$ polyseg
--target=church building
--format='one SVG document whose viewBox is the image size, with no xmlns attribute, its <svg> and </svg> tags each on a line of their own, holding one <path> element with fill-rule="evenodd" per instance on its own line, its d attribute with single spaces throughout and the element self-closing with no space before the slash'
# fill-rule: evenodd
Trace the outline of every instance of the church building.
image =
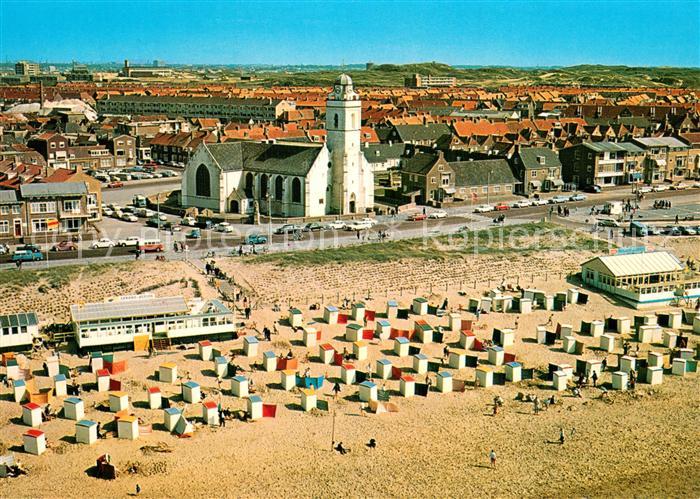
<svg viewBox="0 0 700 499">
<path fill-rule="evenodd" d="M 231 142 L 212 144 L 202 143 L 190 158 L 183 174 L 181 199 L 183 207 L 195 207 L 221 213 L 253 214 L 257 208 L 260 213 L 283 217 L 317 217 L 336 214 L 340 215 L 370 212 L 374 205 L 374 182 L 372 166 L 368 163 L 362 151 L 360 142 L 361 114 L 361 102 L 350 77 L 343 74 L 337 80 L 327 100 L 326 123 L 327 136 L 325 145 L 290 143 Z"/>
</svg>

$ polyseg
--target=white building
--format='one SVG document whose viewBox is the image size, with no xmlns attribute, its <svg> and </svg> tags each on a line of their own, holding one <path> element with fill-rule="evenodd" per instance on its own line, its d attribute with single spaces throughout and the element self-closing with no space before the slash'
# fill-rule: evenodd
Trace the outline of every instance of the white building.
<svg viewBox="0 0 700 499">
<path fill-rule="evenodd" d="M 645 253 L 608 255 L 594 258 L 582 264 L 582 280 L 586 284 L 614 295 L 636 308 L 665 305 L 675 300 L 688 300 L 700 297 L 700 275 L 686 269 L 676 257 L 667 251 Z"/>
<path fill-rule="evenodd" d="M 193 154 L 183 174 L 181 200 L 183 207 L 196 207 L 222 213 L 254 214 L 256 205 L 260 213 L 286 217 L 317 217 L 329 214 L 365 213 L 374 207 L 374 180 L 372 168 L 365 158 L 360 145 L 361 103 L 349 77 L 341 74 L 328 98 L 326 118 L 327 142 L 323 146 L 286 143 L 229 142 L 218 144 L 202 144 Z"/>
<path fill-rule="evenodd" d="M 189 303 L 181 296 L 157 298 L 152 294 L 122 296 L 110 301 L 71 306 L 71 316 L 74 326 L 76 342 L 80 348 L 100 347 L 104 345 L 132 345 L 136 336 L 147 335 L 149 340 L 159 338 L 177 341 L 184 339 L 196 340 L 214 336 L 232 336 L 238 328 L 234 322 L 234 314 L 218 300 L 195 300 Z"/>
<path fill-rule="evenodd" d="M 39 337 L 39 324 L 37 315 L 33 312 L 24 313 L 5 315 L 0 316 L 0 350 L 10 349 L 31 348 L 34 338 Z"/>
</svg>

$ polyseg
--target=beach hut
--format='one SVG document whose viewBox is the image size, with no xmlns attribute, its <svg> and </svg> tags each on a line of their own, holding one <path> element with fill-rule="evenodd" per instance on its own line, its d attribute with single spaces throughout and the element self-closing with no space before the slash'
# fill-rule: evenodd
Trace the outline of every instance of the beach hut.
<svg viewBox="0 0 700 499">
<path fill-rule="evenodd" d="M 681 310 L 672 310 L 660 315 L 664 326 L 673 329 L 679 329 L 682 325 L 682 320 L 683 314 Z"/>
<path fill-rule="evenodd" d="M 522 377 L 522 365 L 517 362 L 510 362 L 505 365 L 505 370 L 506 380 L 512 382 L 517 382 L 521 381 Z"/>
<path fill-rule="evenodd" d="M 364 320 L 366 308 L 364 302 L 357 302 L 352 305 L 351 312 L 351 316 L 352 320 L 361 322 Z"/>
<path fill-rule="evenodd" d="M 542 304 L 542 308 L 543 308 L 548 311 L 553 311 L 554 309 L 554 295 L 544 295 L 543 301 Z"/>
<path fill-rule="evenodd" d="M 289 391 L 293 389 L 296 385 L 296 371 L 292 370 L 284 370 L 280 372 L 280 383 L 282 387 L 285 391 Z"/>
<path fill-rule="evenodd" d="M 67 380 L 65 374 L 59 374 L 53 377 L 54 385 L 54 395 L 58 397 L 62 397 L 67 395 Z"/>
<path fill-rule="evenodd" d="M 634 317 L 634 325 L 636 329 L 643 325 L 658 325 L 657 315 L 650 313 L 649 314 L 639 315 Z"/>
<path fill-rule="evenodd" d="M 403 397 L 409 398 L 415 396 L 415 379 L 409 375 L 405 375 L 400 377 L 400 392 Z"/>
<path fill-rule="evenodd" d="M 607 333 L 600 336 L 600 348 L 604 351 L 609 353 L 614 351 L 616 347 L 616 335 Z"/>
<path fill-rule="evenodd" d="M 567 291 L 567 302 L 571 304 L 573 304 L 577 303 L 579 294 L 579 290 L 575 288 L 569 288 Z"/>
<path fill-rule="evenodd" d="M 225 356 L 215 356 L 214 359 L 214 370 L 218 378 L 223 378 L 227 376 L 228 372 L 228 362 Z"/>
<path fill-rule="evenodd" d="M 326 323 L 330 325 L 337 324 L 338 322 L 338 318 L 339 312 L 337 307 L 329 305 L 324 308 L 324 313 L 323 318 Z"/>
<path fill-rule="evenodd" d="M 15 380 L 20 378 L 20 369 L 18 361 L 13 358 L 7 360 L 5 364 L 6 368 L 6 375 L 7 379 Z"/>
<path fill-rule="evenodd" d="M 662 384 L 663 380 L 663 367 L 659 366 L 655 366 L 653 367 L 648 367 L 646 371 L 646 383 L 653 385 Z"/>
<path fill-rule="evenodd" d="M 318 337 L 318 332 L 315 328 L 311 327 L 306 327 L 303 331 L 303 341 L 304 345 L 308 348 L 314 347 L 317 345 Z"/>
<path fill-rule="evenodd" d="M 376 373 L 378 378 L 385 380 L 391 378 L 392 372 L 392 364 L 390 360 L 382 358 L 376 361 Z"/>
<path fill-rule="evenodd" d="M 209 400 L 202 403 L 202 418 L 204 423 L 211 426 L 219 426 L 219 414 L 218 407 L 217 403 L 211 400 Z"/>
<path fill-rule="evenodd" d="M 350 364 L 343 364 L 341 367 L 341 378 L 342 382 L 348 385 L 351 385 L 355 383 L 356 375 L 356 370 L 354 365 Z"/>
<path fill-rule="evenodd" d="M 182 411 L 179 409 L 174 407 L 163 409 L 164 421 L 164 425 L 168 431 L 172 432 L 175 428 L 178 422 L 182 417 Z"/>
<path fill-rule="evenodd" d="M 589 359 L 585 361 L 585 374 L 592 377 L 594 372 L 599 380 L 602 375 L 602 361 L 595 359 Z"/>
<path fill-rule="evenodd" d="M 636 358 L 629 356 L 621 356 L 619 363 L 619 370 L 628 373 L 632 370 L 634 370 L 636 366 Z"/>
<path fill-rule="evenodd" d="M 513 297 L 509 295 L 500 295 L 491 298 L 492 302 L 492 307 L 491 307 L 494 312 L 507 312 L 512 309 L 513 301 Z"/>
<path fill-rule="evenodd" d="M 573 326 L 570 324 L 561 324 L 561 323 L 557 325 L 557 330 L 560 336 L 560 337 L 569 336 L 573 335 Z"/>
<path fill-rule="evenodd" d="M 99 370 L 104 368 L 103 356 L 102 352 L 91 352 L 89 361 L 90 371 L 94 374 Z"/>
<path fill-rule="evenodd" d="M 114 360 L 114 354 L 104 354 L 103 357 L 104 368 L 108 370 L 112 375 L 118 374 L 127 371 L 127 360 Z"/>
<path fill-rule="evenodd" d="M 259 340 L 254 336 L 244 336 L 244 352 L 245 356 L 249 358 L 258 356 Z"/>
<path fill-rule="evenodd" d="M 662 343 L 662 328 L 657 325 L 640 325 L 637 330 L 637 340 L 641 343 Z"/>
<path fill-rule="evenodd" d="M 483 312 L 488 313 L 491 311 L 492 303 L 492 299 L 487 297 L 485 297 L 480 300 L 480 307 Z"/>
<path fill-rule="evenodd" d="M 297 308 L 291 308 L 289 312 L 288 320 L 292 328 L 297 328 L 302 327 L 303 323 L 303 315 L 301 311 Z"/>
<path fill-rule="evenodd" d="M 425 355 L 420 353 L 413 356 L 413 370 L 419 374 L 423 374 L 427 373 L 428 365 L 428 357 Z"/>
<path fill-rule="evenodd" d="M 416 320 L 414 324 L 414 339 L 420 342 L 425 344 L 433 342 L 433 328 L 426 321 L 422 320 Z"/>
<path fill-rule="evenodd" d="M 489 367 L 483 366 L 475 369 L 476 379 L 477 385 L 481 387 L 489 387 L 493 386 L 493 372 Z"/>
<path fill-rule="evenodd" d="M 231 379 L 231 391 L 233 396 L 240 398 L 245 398 L 249 396 L 249 383 L 248 379 L 243 376 L 236 376 Z"/>
<path fill-rule="evenodd" d="M 160 388 L 156 387 L 148 387 L 147 390 L 148 404 L 150 409 L 158 409 L 162 407 L 162 396 Z"/>
<path fill-rule="evenodd" d="M 575 353 L 576 349 L 576 340 L 574 336 L 565 336 L 561 339 L 563 340 L 563 344 L 562 349 L 563 347 L 564 352 L 571 354 Z"/>
<path fill-rule="evenodd" d="M 448 316 L 448 326 L 451 331 L 459 331 L 461 328 L 461 323 L 462 319 L 460 313 L 449 313 Z"/>
<path fill-rule="evenodd" d="M 27 394 L 27 389 L 25 381 L 20 379 L 15 379 L 13 382 L 13 394 L 15 403 L 19 403 L 24 399 Z"/>
<path fill-rule="evenodd" d="M 417 315 L 426 315 L 428 312 L 428 300 L 422 297 L 415 297 L 412 302 L 412 312 Z"/>
<path fill-rule="evenodd" d="M 663 336 L 663 345 L 668 348 L 671 349 L 675 348 L 677 343 L 677 334 L 674 333 L 670 331 L 664 331 Z"/>
<path fill-rule="evenodd" d="M 368 346 L 367 342 L 363 341 L 357 341 L 353 343 L 353 354 L 356 360 L 359 361 L 366 360 L 368 353 Z"/>
<path fill-rule="evenodd" d="M 121 391 L 113 391 L 109 393 L 109 404 L 110 412 L 116 413 L 128 409 L 129 404 L 128 397 L 128 393 Z"/>
<path fill-rule="evenodd" d="M 386 340 L 390 338 L 391 330 L 391 324 L 389 320 L 383 319 L 377 319 L 375 325 L 375 331 L 378 337 L 382 340 Z"/>
<path fill-rule="evenodd" d="M 212 360 L 213 354 L 213 346 L 211 342 L 207 340 L 203 340 L 198 343 L 199 355 L 201 360 L 208 361 Z"/>
<path fill-rule="evenodd" d="M 404 357 L 408 356 L 410 343 L 408 339 L 404 337 L 396 337 L 394 340 L 394 346 L 393 350 L 395 354 L 399 357 Z"/>
<path fill-rule="evenodd" d="M 160 365 L 158 373 L 159 381 L 166 383 L 172 384 L 176 383 L 178 376 L 177 369 L 177 365 L 172 362 L 167 362 Z"/>
<path fill-rule="evenodd" d="M 23 434 L 23 447 L 25 452 L 34 455 L 40 455 L 44 453 L 46 449 L 46 439 L 45 434 L 43 431 L 36 429 L 31 429 Z"/>
<path fill-rule="evenodd" d="M 312 410 L 317 408 L 317 396 L 316 391 L 312 388 L 302 388 L 300 390 L 301 404 L 303 411 L 307 412 Z"/>
<path fill-rule="evenodd" d="M 362 402 L 368 402 L 371 400 L 378 401 L 377 390 L 377 385 L 370 381 L 365 381 L 359 384 L 359 397 Z"/>
<path fill-rule="evenodd" d="M 532 311 L 532 300 L 528 298 L 521 298 L 519 301 L 519 313 L 522 314 L 530 314 Z"/>
<path fill-rule="evenodd" d="M 22 406 L 22 420 L 25 425 L 32 427 L 38 427 L 41 425 L 42 421 L 41 407 L 37 404 L 32 402 L 29 402 Z"/>
<path fill-rule="evenodd" d="M 101 369 L 96 372 L 96 376 L 97 388 L 98 392 L 105 392 L 109 391 L 110 387 L 110 374 L 108 370 L 104 369 Z"/>
<path fill-rule="evenodd" d="M 542 325 L 538 325 L 536 328 L 536 340 L 538 344 L 545 344 L 547 340 L 547 334 L 546 327 Z"/>
<path fill-rule="evenodd" d="M 472 349 L 476 338 L 475 334 L 469 330 L 462 330 L 460 333 L 459 343 L 461 347 L 467 350 Z"/>
<path fill-rule="evenodd" d="M 394 300 L 388 300 L 387 302 L 386 311 L 386 315 L 387 319 L 393 319 L 397 318 L 398 308 L 398 302 Z"/>
<path fill-rule="evenodd" d="M 507 328 L 500 330 L 500 340 L 498 343 L 501 347 L 506 348 L 506 347 L 514 345 L 515 335 L 515 330 Z"/>
<path fill-rule="evenodd" d="M 690 348 L 681 348 L 677 350 L 679 351 L 679 354 L 681 359 L 690 360 L 692 360 L 694 356 L 694 350 Z"/>
<path fill-rule="evenodd" d="M 629 334 L 631 331 L 631 319 L 627 317 L 619 317 L 615 319 L 616 321 L 616 332 L 619 334 Z"/>
<path fill-rule="evenodd" d="M 77 397 L 69 397 L 64 400 L 64 418 L 71 420 L 78 421 L 84 418 L 84 401 Z"/>
<path fill-rule="evenodd" d="M 81 443 L 91 445 L 96 443 L 98 437 L 97 432 L 97 423 L 93 421 L 83 419 L 75 423 L 75 439 L 76 443 Z"/>
<path fill-rule="evenodd" d="M 562 391 L 566 390 L 567 386 L 568 378 L 567 373 L 563 371 L 555 371 L 553 374 L 552 385 L 554 389 L 558 391 Z"/>
<path fill-rule="evenodd" d="M 327 364 L 332 364 L 334 359 L 335 349 L 331 344 L 323 344 L 319 346 L 319 357 L 322 363 Z"/>
<path fill-rule="evenodd" d="M 452 374 L 446 371 L 442 371 L 437 374 L 437 381 L 436 386 L 438 391 L 442 393 L 447 393 L 452 392 L 453 385 L 453 381 Z"/>
<path fill-rule="evenodd" d="M 451 349 L 449 353 L 448 362 L 449 367 L 455 369 L 461 369 L 466 367 L 466 351 L 459 349 Z"/>
<path fill-rule="evenodd" d="M 692 328 L 694 333 L 700 333 L 700 314 L 696 314 L 694 318 L 693 319 L 693 326 Z"/>
<path fill-rule="evenodd" d="M 354 342 L 362 340 L 362 325 L 354 323 L 346 324 L 345 333 L 345 339 L 350 342 Z"/>
<path fill-rule="evenodd" d="M 664 354 L 657 352 L 648 352 L 647 362 L 649 367 L 663 367 L 664 363 Z"/>
<path fill-rule="evenodd" d="M 134 416 L 129 415 L 121 417 L 117 420 L 117 435 L 119 439 L 136 440 L 139 436 L 139 430 L 138 419 Z"/>
<path fill-rule="evenodd" d="M 180 437 L 187 437 L 192 435 L 194 431 L 194 426 L 183 416 L 178 419 L 176 423 L 173 431 Z"/>
<path fill-rule="evenodd" d="M 504 359 L 505 353 L 503 348 L 498 346 L 493 346 L 487 348 L 488 356 L 488 362 L 495 366 L 499 366 L 504 363 Z"/>
<path fill-rule="evenodd" d="M 612 388 L 615 390 L 619 390 L 623 391 L 627 389 L 628 381 L 628 373 L 623 371 L 617 371 L 612 373 Z"/>
<path fill-rule="evenodd" d="M 247 411 L 248 415 L 251 420 L 257 420 L 263 418 L 263 402 L 261 397 L 256 395 L 252 395 L 248 397 L 247 404 Z"/>
<path fill-rule="evenodd" d="M 672 374 L 679 376 L 685 376 L 687 369 L 687 359 L 677 358 L 673 359 L 672 368 Z"/>
<path fill-rule="evenodd" d="M 59 360 L 57 356 L 50 356 L 45 359 L 44 363 L 45 367 L 45 375 L 50 378 L 52 378 L 60 373 L 59 367 Z"/>
<path fill-rule="evenodd" d="M 196 403 L 200 402 L 201 398 L 201 392 L 200 385 L 193 381 L 187 381 L 181 384 L 181 395 L 184 401 L 188 403 Z"/>
<path fill-rule="evenodd" d="M 275 353 L 272 351 L 263 352 L 263 369 L 267 372 L 272 372 L 276 370 L 277 360 Z"/>
<path fill-rule="evenodd" d="M 605 323 L 602 321 L 598 320 L 594 320 L 590 322 L 590 335 L 593 337 L 599 337 L 604 333 L 605 329 Z"/>
</svg>

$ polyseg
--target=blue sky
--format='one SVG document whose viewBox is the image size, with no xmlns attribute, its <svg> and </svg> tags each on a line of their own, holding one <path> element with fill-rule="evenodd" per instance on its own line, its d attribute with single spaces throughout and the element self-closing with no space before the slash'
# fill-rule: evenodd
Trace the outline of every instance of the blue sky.
<svg viewBox="0 0 700 499">
<path fill-rule="evenodd" d="M 376 62 L 402 63 L 434 60 L 451 64 L 532 66 L 569 65 L 587 63 L 645 66 L 700 66 L 700 0 L 684 1 L 476 1 L 374 1 L 368 0 L 280 1 L 116 1 L 112 0 L 68 1 L 0 0 L 0 60 L 70 61 L 97 62 L 129 60 L 140 62 L 162 59 L 172 63 L 275 64 L 330 64 Z"/>
</svg>

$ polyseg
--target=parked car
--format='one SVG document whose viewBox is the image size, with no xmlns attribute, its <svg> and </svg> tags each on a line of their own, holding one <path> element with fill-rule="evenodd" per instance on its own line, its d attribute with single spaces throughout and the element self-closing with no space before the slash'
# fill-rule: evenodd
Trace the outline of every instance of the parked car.
<svg viewBox="0 0 700 499">
<path fill-rule="evenodd" d="M 30 261 L 39 261 L 44 259 L 43 253 L 39 250 L 28 250 L 22 249 L 20 250 L 16 250 L 12 256 L 12 261 L 14 262 L 21 261 L 19 262 Z"/>
<path fill-rule="evenodd" d="M 422 221 L 427 219 L 427 215 L 423 213 L 417 213 L 410 215 L 408 219 L 410 221 Z"/>
<path fill-rule="evenodd" d="M 638 192 L 643 193 L 648 193 L 652 192 L 652 187 L 650 186 L 643 186 L 638 188 Z"/>
<path fill-rule="evenodd" d="M 447 218 L 448 215 L 446 211 L 442 210 L 433 210 L 428 216 L 428 218 L 433 219 L 438 219 Z"/>
<path fill-rule="evenodd" d="M 474 210 L 475 213 L 484 213 L 489 212 L 494 210 L 494 207 L 490 205 L 484 204 L 475 207 Z"/>
<path fill-rule="evenodd" d="M 264 236 L 259 234 L 250 234 L 245 237 L 244 242 L 246 244 L 250 244 L 254 245 L 265 244 L 268 242 L 267 237 Z"/>
<path fill-rule="evenodd" d="M 304 230 L 304 227 L 300 225 L 296 224 L 285 224 L 278 228 L 275 232 L 275 234 L 288 234 L 296 232 L 300 232 Z"/>
<path fill-rule="evenodd" d="M 521 199 L 521 200 L 516 201 L 510 205 L 513 208 L 523 208 L 532 206 L 532 202 L 529 200 L 525 199 Z"/>
<path fill-rule="evenodd" d="M 157 218 L 159 217 L 153 216 L 146 221 L 146 225 L 150 227 L 156 227 L 154 228 L 162 227 L 164 223 Z"/>
<path fill-rule="evenodd" d="M 129 237 L 117 241 L 117 246 L 122 247 L 135 246 L 133 247 L 138 246 L 139 242 L 139 237 L 135 236 L 129 236 Z"/>
<path fill-rule="evenodd" d="M 217 224 L 215 228 L 216 231 L 226 233 L 230 233 L 234 231 L 234 229 L 229 222 L 222 222 L 218 224 Z"/>
<path fill-rule="evenodd" d="M 305 231 L 310 231 L 312 232 L 317 231 L 321 231 L 325 229 L 325 226 L 317 222 L 310 222 L 312 223 L 307 223 L 304 228 Z"/>
<path fill-rule="evenodd" d="M 580 194 L 575 194 L 571 196 L 570 196 L 569 200 L 572 201 L 583 201 L 587 199 L 587 196 L 584 195 L 579 193 Z"/>
<path fill-rule="evenodd" d="M 196 226 L 196 220 L 194 217 L 186 216 L 181 219 L 180 224 L 186 226 L 192 226 L 190 227 Z"/>
<path fill-rule="evenodd" d="M 111 240 L 107 238 L 102 238 L 92 243 L 91 247 L 92 249 L 105 248 L 111 248 L 115 246 L 115 243 Z"/>
<path fill-rule="evenodd" d="M 602 187 L 598 185 L 589 185 L 584 187 L 584 192 L 591 193 L 601 193 L 602 191 Z"/>
<path fill-rule="evenodd" d="M 669 185 L 665 184 L 658 184 L 652 187 L 652 189 L 653 192 L 662 192 L 666 191 L 670 189 Z"/>
<path fill-rule="evenodd" d="M 695 236 L 693 235 L 698 235 L 698 233 L 695 228 L 692 227 L 682 226 L 680 228 L 682 235 L 690 235 Z"/>
<path fill-rule="evenodd" d="M 177 173 L 171 170 L 163 170 L 160 174 L 164 177 L 177 177 L 178 175 Z"/>
<path fill-rule="evenodd" d="M 124 213 L 121 218 L 123 221 L 132 222 L 138 222 L 138 217 L 135 215 L 131 213 Z"/>
<path fill-rule="evenodd" d="M 137 208 L 134 213 L 136 216 L 144 218 L 150 218 L 154 216 L 155 216 L 155 212 L 149 209 L 145 208 Z"/>
<path fill-rule="evenodd" d="M 112 181 L 106 186 L 111 189 L 118 188 L 122 188 L 124 185 L 125 184 L 121 181 Z"/>
<path fill-rule="evenodd" d="M 596 224 L 600 227 L 620 228 L 621 226 L 617 221 L 609 218 L 601 218 L 596 220 Z"/>
<path fill-rule="evenodd" d="M 78 248 L 74 242 L 70 241 L 60 241 L 55 244 L 50 250 L 56 252 L 69 251 L 76 251 Z"/>
<path fill-rule="evenodd" d="M 111 216 L 115 213 L 114 212 L 112 209 L 108 208 L 103 208 L 102 211 L 103 216 Z"/>
<path fill-rule="evenodd" d="M 683 182 L 679 182 L 679 183 L 673 185 L 672 184 L 670 188 L 673 190 L 684 190 L 690 187 L 689 186 L 689 185 Z"/>
<path fill-rule="evenodd" d="M 538 198 L 531 200 L 533 206 L 540 206 L 549 204 L 549 201 L 546 199 L 541 198 Z"/>
<path fill-rule="evenodd" d="M 560 204 L 569 201 L 570 197 L 565 195 L 557 195 L 551 198 L 550 198 L 549 202 L 552 204 Z"/>
<path fill-rule="evenodd" d="M 344 221 L 340 220 L 337 220 L 327 223 L 327 225 L 329 229 L 338 230 L 342 230 L 344 229 L 346 224 Z"/>
<path fill-rule="evenodd" d="M 359 221 L 370 224 L 372 226 L 376 225 L 377 223 L 377 221 L 375 219 L 367 217 L 364 218 Z"/>
<path fill-rule="evenodd" d="M 372 228 L 372 225 L 370 223 L 359 220 L 349 221 L 345 226 L 344 230 L 349 231 L 354 231 L 367 230 Z"/>
<path fill-rule="evenodd" d="M 194 228 L 187 233 L 185 237 L 188 239 L 199 239 L 201 236 L 201 230 L 198 228 Z"/>
<path fill-rule="evenodd" d="M 667 226 L 667 227 L 663 229 L 663 233 L 667 235 L 678 236 L 680 236 L 682 233 L 679 227 L 675 226 Z"/>
<path fill-rule="evenodd" d="M 498 203 L 494 208 L 495 211 L 506 211 L 510 209 L 510 208 L 511 207 L 504 203 Z"/>
</svg>

